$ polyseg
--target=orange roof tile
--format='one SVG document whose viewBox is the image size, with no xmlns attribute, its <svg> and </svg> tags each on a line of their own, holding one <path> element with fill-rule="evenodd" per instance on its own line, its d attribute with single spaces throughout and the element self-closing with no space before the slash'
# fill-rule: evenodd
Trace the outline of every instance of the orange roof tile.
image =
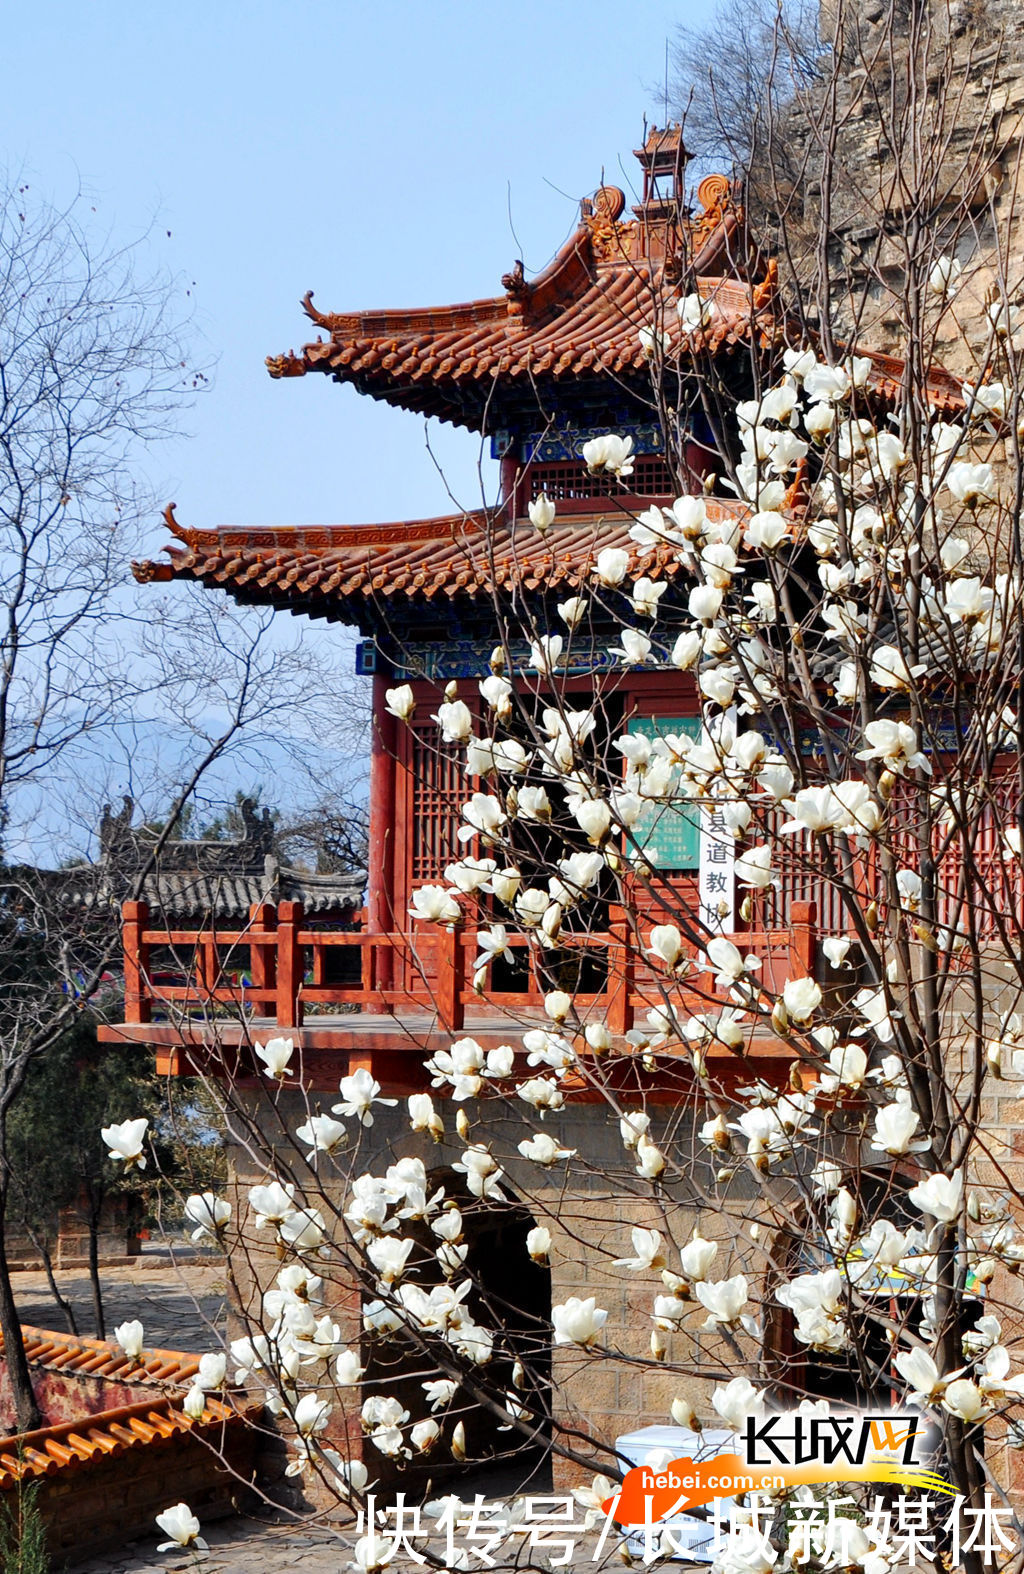
<svg viewBox="0 0 1024 1574">
<path fill-rule="evenodd" d="M 230 1403 L 207 1394 L 205 1420 L 194 1422 L 182 1411 L 180 1399 L 173 1392 L 0 1440 L 0 1492 L 10 1488 L 21 1478 L 52 1474 L 59 1468 L 81 1464 L 99 1455 L 118 1454 L 135 1447 L 194 1431 L 200 1433 L 229 1424 L 242 1425 L 255 1420 L 263 1406 L 242 1396 Z M 125 1385 L 184 1388 L 199 1368 L 198 1356 L 163 1350 L 146 1350 L 141 1363 L 132 1363 L 115 1342 L 80 1338 L 24 1325 L 22 1331 L 27 1356 L 31 1366 L 113 1380 Z"/>
<path fill-rule="evenodd" d="M 237 599 L 342 619 L 372 605 L 399 597 L 427 603 L 463 596 L 488 601 L 494 590 L 546 588 L 561 591 L 587 581 L 598 552 L 609 545 L 633 550 L 635 563 L 641 561 L 628 536 L 633 518 L 609 509 L 602 513 L 566 516 L 542 537 L 528 521 L 488 520 L 482 513 L 386 525 L 200 530 L 181 528 L 168 510 L 168 525 L 183 544 L 166 548 L 171 563 L 135 563 L 132 570 L 141 582 L 181 578 L 228 590 Z M 663 547 L 643 557 L 644 571 L 655 577 L 673 577 L 680 568 L 671 549 Z M 708 499 L 710 515 L 746 512 L 745 505 L 721 499 Z"/>
<path fill-rule="evenodd" d="M 145 1349 L 142 1362 L 133 1362 L 114 1341 L 88 1339 L 23 1325 L 22 1331 L 27 1359 L 31 1364 L 55 1370 L 140 1384 L 186 1384 L 198 1370 L 199 1356 L 158 1349 Z M 3 1349 L 3 1340 L 0 1334 L 0 1355 Z"/>
<path fill-rule="evenodd" d="M 302 303 L 310 319 L 330 336 L 266 361 L 272 377 L 289 377 L 317 370 L 403 408 L 437 414 L 458 424 L 479 428 L 496 384 L 529 394 L 537 380 L 620 379 L 633 373 L 649 379 L 647 355 L 638 337 L 639 328 L 654 323 L 666 331 L 670 355 L 683 360 L 702 352 L 725 353 L 759 333 L 767 339 L 774 331 L 770 317 L 759 320 L 765 286 L 748 283 L 744 275 L 750 261 L 728 178 L 711 175 L 699 186 L 700 211 L 681 225 L 641 218 L 619 222 L 625 198 L 618 188 L 602 187 L 593 202 L 585 204 L 581 225 L 548 266 L 529 283 L 518 269 L 503 278 L 506 294 L 450 306 L 337 314 L 318 311 L 309 292 Z M 675 306 L 683 276 L 716 306 L 707 333 L 690 336 L 680 333 Z"/>
<path fill-rule="evenodd" d="M 218 1437 L 225 1425 L 247 1425 L 256 1419 L 263 1406 L 255 1402 L 242 1400 L 232 1406 L 207 1394 L 205 1418 L 201 1421 L 192 1421 L 171 1397 L 149 1400 L 6 1438 L 0 1444 L 0 1491 L 8 1490 L 21 1478 L 52 1474 L 62 1467 L 85 1463 L 99 1455 L 123 1454 L 126 1450 L 193 1432 L 201 1436 L 215 1429 Z"/>
</svg>

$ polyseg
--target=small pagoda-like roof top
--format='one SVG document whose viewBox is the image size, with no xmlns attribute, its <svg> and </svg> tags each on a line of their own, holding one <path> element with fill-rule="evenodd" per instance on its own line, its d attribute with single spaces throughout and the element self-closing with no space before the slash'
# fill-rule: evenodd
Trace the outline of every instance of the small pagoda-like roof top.
<svg viewBox="0 0 1024 1574">
<path fill-rule="evenodd" d="M 498 385 L 504 397 L 538 410 L 537 384 L 650 377 L 648 354 L 638 337 L 640 328 L 653 324 L 666 334 L 667 353 L 682 360 L 701 352 L 723 353 L 751 339 L 758 310 L 772 286 L 749 282 L 741 218 L 728 177 L 713 174 L 699 184 L 699 212 L 678 222 L 665 216 L 662 204 L 639 205 L 634 219 L 621 219 L 626 197 L 618 187 L 604 186 L 583 205 L 579 227 L 542 273 L 527 282 L 520 262 L 502 280 L 504 295 L 456 305 L 415 310 L 320 313 L 308 292 L 303 304 L 309 318 L 328 334 L 294 352 L 267 358 L 273 377 L 299 376 L 318 370 L 390 403 L 481 431 Z M 675 308 L 683 278 L 716 306 L 713 319 L 704 335 L 681 334 Z"/>
<path fill-rule="evenodd" d="M 562 516 L 546 534 L 540 535 L 530 522 L 478 512 L 393 524 L 193 530 L 178 524 L 169 508 L 165 517 L 180 545 L 166 547 L 168 563 L 144 562 L 132 566 L 139 582 L 189 579 L 230 593 L 235 599 L 365 626 L 390 603 L 401 600 L 427 607 L 466 596 L 490 607 L 493 595 L 518 589 L 566 592 L 590 581 L 598 552 L 611 545 L 632 551 L 634 567 L 654 577 L 674 577 L 681 567 L 667 543 L 642 556 L 629 536 L 635 518 L 609 502 L 600 512 Z M 709 497 L 707 504 L 710 517 L 749 512 L 745 504 Z"/>
</svg>

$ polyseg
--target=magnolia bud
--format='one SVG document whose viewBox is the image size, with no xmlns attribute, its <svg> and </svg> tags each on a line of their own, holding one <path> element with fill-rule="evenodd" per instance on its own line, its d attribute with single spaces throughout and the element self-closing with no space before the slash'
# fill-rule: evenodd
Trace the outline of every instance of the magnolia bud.
<svg viewBox="0 0 1024 1574">
<path fill-rule="evenodd" d="M 660 1361 L 664 1360 L 667 1348 L 667 1343 L 662 1332 L 658 1329 L 654 1329 L 651 1334 L 650 1341 L 650 1349 L 653 1359 Z"/>
<path fill-rule="evenodd" d="M 740 917 L 744 923 L 749 923 L 753 912 L 753 900 L 751 894 L 748 893 L 744 898 L 740 906 Z"/>
<path fill-rule="evenodd" d="M 864 915 L 866 927 L 873 933 L 878 929 L 879 909 L 877 901 L 873 901 L 868 905 Z"/>
<path fill-rule="evenodd" d="M 456 699 L 458 692 L 458 686 L 456 680 L 451 680 L 446 686 L 444 692 L 444 697 L 446 702 L 451 703 Z"/>
<path fill-rule="evenodd" d="M 456 1127 L 459 1138 L 464 1141 L 468 1140 L 470 1129 L 470 1123 L 467 1115 L 464 1109 L 460 1108 L 456 1117 Z"/>
<path fill-rule="evenodd" d="M 691 1403 L 683 1398 L 677 1398 L 672 1401 L 670 1410 L 671 1419 L 679 1426 L 698 1433 L 702 1430 L 702 1424 Z"/>
<path fill-rule="evenodd" d="M 788 1013 L 784 1001 L 780 998 L 774 1005 L 771 1015 L 771 1022 L 775 1031 L 780 1034 L 788 1033 L 789 1025 Z"/>
</svg>

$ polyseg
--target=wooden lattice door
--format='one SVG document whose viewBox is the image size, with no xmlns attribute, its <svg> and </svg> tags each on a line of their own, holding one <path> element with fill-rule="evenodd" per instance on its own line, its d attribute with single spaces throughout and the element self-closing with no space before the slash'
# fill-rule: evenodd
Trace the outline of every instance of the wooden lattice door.
<svg viewBox="0 0 1024 1574">
<path fill-rule="evenodd" d="M 472 790 L 464 771 L 464 749 L 442 742 L 440 729 L 431 718 L 444 697 L 432 685 L 416 684 L 417 703 L 414 721 L 400 730 L 397 767 L 394 911 L 399 928 L 426 943 L 419 946 L 421 965 L 409 951 L 398 963 L 396 985 L 416 995 L 424 993 L 423 971 L 433 939 L 429 925 L 414 923 L 408 916 L 412 891 L 426 884 L 444 884 L 444 869 L 466 851 L 458 840 L 459 812 Z"/>
</svg>

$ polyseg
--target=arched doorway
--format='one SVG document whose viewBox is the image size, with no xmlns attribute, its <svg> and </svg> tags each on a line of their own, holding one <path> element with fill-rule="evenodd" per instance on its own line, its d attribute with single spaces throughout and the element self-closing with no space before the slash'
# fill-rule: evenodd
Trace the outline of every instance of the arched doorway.
<svg viewBox="0 0 1024 1574">
<path fill-rule="evenodd" d="M 466 1247 L 464 1265 L 448 1280 L 454 1287 L 469 1279 L 473 1287 L 462 1303 L 470 1320 L 495 1333 L 492 1359 L 469 1370 L 449 1403 L 432 1412 L 423 1384 L 444 1379 L 443 1347 L 436 1335 L 400 1333 L 362 1337 L 366 1392 L 396 1396 L 415 1422 L 433 1415 L 443 1430 L 440 1440 L 427 1454 L 390 1461 L 368 1444 L 366 1456 L 373 1477 L 384 1484 L 399 1479 L 407 1494 L 426 1493 L 472 1476 L 475 1490 L 511 1491 L 528 1481 L 536 1491 L 548 1485 L 551 1426 L 551 1277 L 549 1268 L 530 1257 L 526 1238 L 537 1221 L 514 1196 L 504 1201 L 472 1198 L 462 1176 L 445 1166 L 428 1172 L 428 1196 L 443 1187 L 446 1201 L 457 1205 L 463 1222 L 460 1244 Z M 405 1229 L 416 1241 L 404 1281 L 427 1291 L 446 1282 L 435 1252 L 439 1242 L 425 1220 Z M 514 1396 L 529 1417 L 529 1433 L 518 1428 L 504 1429 L 489 1400 L 504 1406 L 506 1393 Z M 466 1434 L 466 1462 L 451 1457 L 451 1436 L 458 1421 Z M 376 1298 L 366 1293 L 363 1304 Z"/>
</svg>

